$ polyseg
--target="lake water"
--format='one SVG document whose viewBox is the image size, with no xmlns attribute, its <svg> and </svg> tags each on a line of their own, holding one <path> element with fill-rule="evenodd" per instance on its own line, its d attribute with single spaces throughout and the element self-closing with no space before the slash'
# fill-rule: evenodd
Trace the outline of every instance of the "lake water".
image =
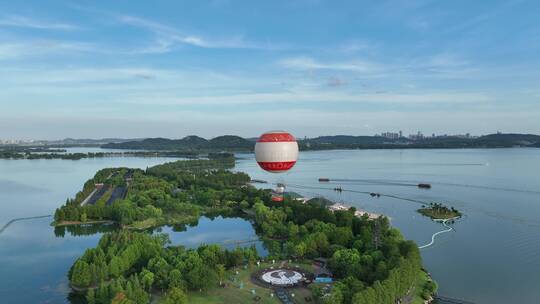
<svg viewBox="0 0 540 304">
<path fill-rule="evenodd" d="M 68 303 L 67 298 L 69 291 L 66 274 L 73 262 L 89 247 L 95 247 L 101 236 L 100 230 L 107 230 L 107 227 L 95 226 L 83 228 L 69 227 L 68 231 L 51 227 L 52 217 L 14 222 L 0 234 L 0 303 Z M 108 167 L 130 167 L 143 169 L 158 164 L 175 160 L 175 158 L 158 158 L 117 157 L 76 160 L 0 160 L 0 230 L 10 219 L 50 214 L 69 197 L 73 197 L 81 188 L 85 181 L 93 176 L 97 170 Z M 203 216 L 196 227 L 186 227 L 186 231 L 176 232 L 170 227 L 162 227 L 161 232 L 168 233 L 173 244 L 193 248 L 202 243 L 213 243 L 220 242 L 225 248 L 233 248 L 237 245 L 231 240 L 253 240 L 256 236 L 254 229 L 248 221 L 237 218 L 218 218 L 212 219 Z M 260 254 L 267 254 L 261 242 L 250 242 L 241 245 L 249 246 L 255 244 Z M 96 148 L 83 150 L 77 152 L 101 152 Z"/>
<path fill-rule="evenodd" d="M 323 195 L 359 208 L 389 216 L 393 226 L 398 227 L 407 239 L 411 239 L 422 245 L 430 242 L 432 234 L 445 228 L 419 215 L 416 211 L 421 205 L 388 197 L 372 198 L 368 195 L 348 192 L 337 193 L 332 190 L 310 189 L 306 187 L 332 188 L 339 186 L 347 190 L 378 192 L 428 202 L 435 201 L 456 207 L 466 215 L 463 220 L 453 225 L 456 231 L 439 235 L 434 246 L 421 250 L 425 266 L 439 284 L 441 295 L 465 299 L 477 303 L 540 303 L 540 167 L 540 149 L 468 149 L 464 150 L 382 150 L 326 151 L 302 153 L 296 166 L 286 176 L 261 172 L 248 154 L 238 164 L 236 170 L 248 172 L 254 178 L 277 182 L 285 182 L 290 190 L 313 196 Z M 432 189 L 426 190 L 400 184 L 417 184 L 422 182 L 432 183 Z M 349 179 L 346 181 L 326 184 L 317 182 L 319 177 L 327 177 L 331 179 Z M 303 186 L 296 189 L 293 185 Z"/>
<path fill-rule="evenodd" d="M 258 237 L 250 222 L 241 218 L 224 218 L 219 216 L 214 219 L 203 216 L 195 224 L 180 228 L 167 226 L 156 229 L 156 232 L 168 234 L 172 245 L 181 245 L 190 248 L 196 248 L 202 244 L 218 244 L 223 247 L 232 250 L 238 246 L 247 247 L 255 245 L 259 255 L 266 256 L 268 252 Z"/>
<path fill-rule="evenodd" d="M 323 195 L 359 208 L 389 216 L 393 225 L 401 230 L 405 237 L 422 245 L 429 242 L 433 233 L 442 230 L 442 226 L 415 213 L 420 204 L 388 197 L 372 198 L 368 195 L 346 191 L 339 194 L 325 188 L 340 186 L 346 190 L 377 192 L 426 202 L 435 201 L 456 207 L 467 215 L 453 226 L 455 231 L 437 236 L 435 245 L 421 250 L 425 266 L 439 283 L 441 295 L 465 299 L 477 303 L 537 303 L 540 296 L 540 227 L 540 149 L 461 150 L 371 150 L 303 152 L 297 165 L 286 175 L 276 175 L 265 173 L 258 168 L 250 154 L 242 155 L 235 169 L 249 173 L 252 177 L 273 182 L 285 182 L 290 190 L 309 196 Z M 16 222 L 0 233 L 0 297 L 2 303 L 67 303 L 67 269 L 86 248 L 95 246 L 101 234 L 74 236 L 70 232 L 60 233 L 49 226 L 50 218 Z M 0 160 L 0 227 L 14 218 L 52 214 L 57 207 L 80 190 L 84 182 L 101 168 L 121 166 L 142 168 L 173 160 L 169 158 L 120 157 L 77 160 Z M 217 218 L 213 220 L 201 218 L 199 225 L 171 235 L 173 243 L 194 247 L 200 242 L 209 243 L 217 241 L 251 239 L 255 235 L 249 222 L 239 219 Z M 432 183 L 432 189 L 424 190 L 408 185 L 421 182 Z M 320 177 L 345 180 L 322 185 L 316 180 Z M 172 228 L 164 227 L 162 232 L 171 232 Z M 257 243 L 258 251 L 265 250 Z M 217 233 L 230 232 L 229 236 Z"/>
</svg>

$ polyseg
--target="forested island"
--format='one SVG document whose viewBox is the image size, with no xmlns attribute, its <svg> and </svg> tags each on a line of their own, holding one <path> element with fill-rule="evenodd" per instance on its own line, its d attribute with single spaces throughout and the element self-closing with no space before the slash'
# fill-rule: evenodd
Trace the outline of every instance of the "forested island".
<svg viewBox="0 0 540 304">
<path fill-rule="evenodd" d="M 219 159 L 177 161 L 142 170 L 126 168 L 111 168 L 98 171 L 76 196 L 56 211 L 54 224 L 59 225 L 100 221 L 114 221 L 120 228 L 104 234 L 96 248 L 90 248 L 75 262 L 68 274 L 71 287 L 89 303 L 150 303 L 151 299 L 163 303 L 213 303 L 209 295 L 219 293 L 221 299 L 239 303 L 278 303 L 278 299 L 270 296 L 271 290 L 254 295 L 238 286 L 235 276 L 253 272 L 273 260 L 291 261 L 309 268 L 314 259 L 328 259 L 327 267 L 333 278 L 332 284 L 311 283 L 304 286 L 305 297 L 295 299 L 300 303 L 396 303 L 399 299 L 412 303 L 423 303 L 423 299 L 429 299 L 436 287 L 423 271 L 419 250 L 414 242 L 404 240 L 399 231 L 391 227 L 386 217 L 373 218 L 354 216 L 354 209 L 332 211 L 322 204 L 303 203 L 288 197 L 281 203 L 272 202 L 270 191 L 253 187 L 247 174 L 226 170 L 234 165 L 234 159 L 224 157 Z M 152 233 L 141 228 L 188 222 L 203 215 L 240 217 L 250 220 L 269 253 L 263 258 L 253 246 L 228 250 L 215 245 L 202 245 L 194 250 L 169 244 L 167 235 Z"/>
<path fill-rule="evenodd" d="M 183 150 L 177 151 L 135 151 L 113 152 L 88 152 L 66 153 L 66 150 L 56 149 L 12 149 L 0 149 L 0 159 L 26 159 L 30 160 L 39 159 L 52 159 L 73 160 L 77 160 L 89 158 L 120 157 L 166 157 L 189 158 L 212 157 L 212 155 L 221 154 L 216 152 L 205 153 L 201 153 L 201 151 L 187 151 Z"/>
<path fill-rule="evenodd" d="M 439 220 L 444 220 L 457 218 L 462 216 L 462 213 L 453 207 L 449 207 L 445 206 L 440 203 L 431 203 L 426 206 L 422 206 L 422 208 L 417 210 L 419 213 L 432 219 Z"/>
</svg>

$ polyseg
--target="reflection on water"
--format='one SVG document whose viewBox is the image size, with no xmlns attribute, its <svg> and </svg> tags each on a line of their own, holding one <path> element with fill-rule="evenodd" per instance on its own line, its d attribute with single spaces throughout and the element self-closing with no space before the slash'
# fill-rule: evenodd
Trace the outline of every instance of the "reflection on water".
<svg viewBox="0 0 540 304">
<path fill-rule="evenodd" d="M 281 177 L 263 172 L 248 158 L 239 161 L 236 170 L 248 172 L 253 178 L 270 181 L 270 183 L 282 182 L 299 187 L 289 189 L 307 196 L 322 195 L 369 211 L 389 216 L 393 225 L 400 229 L 406 238 L 415 240 L 419 244 L 429 243 L 432 234 L 445 228 L 416 213 L 419 202 L 443 202 L 464 212 L 467 217 L 453 225 L 455 231 L 437 236 L 434 246 L 421 250 L 425 266 L 440 284 L 440 293 L 447 296 L 466 299 L 478 303 L 536 303 L 540 295 L 540 291 L 536 286 L 540 280 L 540 181 L 540 149 L 458 149 L 452 150 L 386 150 L 322 151 L 301 153 L 299 161 L 289 174 Z M 411 186 L 420 182 L 432 184 L 432 189 L 426 190 Z M 319 177 L 342 180 L 325 185 L 318 182 Z M 370 197 L 371 191 L 388 195 L 377 198 Z M 340 193 L 331 190 L 338 186 L 346 190 Z"/>
<path fill-rule="evenodd" d="M 118 229 L 119 225 L 115 223 L 97 223 L 93 224 L 70 225 L 66 226 L 54 227 L 54 235 L 57 237 L 65 237 L 67 232 L 71 236 L 86 236 L 111 232 Z"/>
<path fill-rule="evenodd" d="M 68 303 L 67 273 L 76 258 L 82 254 L 86 248 L 95 247 L 102 233 L 107 231 L 112 227 L 90 226 L 72 226 L 56 229 L 50 225 L 51 217 L 15 222 L 8 226 L 0 235 L 0 303 Z M 145 169 L 147 167 L 174 160 L 170 158 L 149 158 L 122 157 L 116 158 L 83 159 L 75 161 L 59 160 L 0 160 L 0 228 L 13 219 L 48 214 L 53 214 L 55 209 L 65 202 L 66 198 L 74 196 L 81 188 L 85 181 L 92 177 L 97 170 L 108 167 L 132 167 Z"/>
<path fill-rule="evenodd" d="M 540 184 L 540 149 L 513 149 L 461 150 L 370 150 L 302 152 L 299 161 L 289 174 L 279 176 L 268 174 L 258 168 L 251 154 L 242 154 L 236 169 L 247 172 L 254 178 L 270 181 L 265 187 L 279 181 L 303 186 L 295 191 L 307 196 L 324 195 L 334 200 L 350 204 L 368 211 L 389 215 L 393 225 L 400 229 L 406 238 L 415 240 L 419 244 L 429 243 L 432 233 L 441 230 L 441 225 L 427 219 L 416 212 L 420 202 L 438 201 L 456 207 L 468 216 L 454 225 L 455 231 L 439 235 L 434 245 L 421 250 L 426 267 L 440 284 L 440 291 L 443 295 L 467 299 L 476 303 L 536 303 L 540 295 L 537 285 L 540 280 Z M 99 225 L 70 226 L 56 229 L 50 226 L 50 217 L 13 223 L 0 234 L 0 303 L 66 303 L 68 294 L 66 274 L 73 262 L 86 248 L 95 247 L 101 235 L 115 227 Z M 123 157 L 116 158 L 85 159 L 77 161 L 53 160 L 0 160 L 0 228 L 12 219 L 52 213 L 68 197 L 72 197 L 97 170 L 106 167 L 135 167 L 142 168 L 173 160 L 169 158 L 149 158 Z M 248 240 L 256 236 L 250 223 L 241 218 L 202 218 L 197 225 L 163 227 L 160 231 L 171 234 L 172 243 L 192 247 L 200 243 L 221 243 L 225 246 L 236 246 L 235 241 Z M 321 187 L 318 177 L 325 177 L 348 180 Z M 424 190 L 399 183 L 431 182 L 432 189 Z M 266 252 L 261 242 L 254 242 L 262 255 Z M 388 195 L 375 198 L 370 197 L 371 191 Z M 338 193 L 332 190 L 336 185 L 348 190 Z"/>
<path fill-rule="evenodd" d="M 268 253 L 262 241 L 260 241 L 251 223 L 247 220 L 236 217 L 223 217 L 219 216 L 214 218 L 208 217 L 201 217 L 199 220 L 187 225 L 180 225 L 160 227 L 152 230 L 155 233 L 164 233 L 168 234 L 172 245 L 181 245 L 190 248 L 195 248 L 203 244 L 217 244 L 228 249 L 233 249 L 238 246 L 243 247 L 248 247 L 255 245 L 259 254 L 264 256 Z"/>
</svg>

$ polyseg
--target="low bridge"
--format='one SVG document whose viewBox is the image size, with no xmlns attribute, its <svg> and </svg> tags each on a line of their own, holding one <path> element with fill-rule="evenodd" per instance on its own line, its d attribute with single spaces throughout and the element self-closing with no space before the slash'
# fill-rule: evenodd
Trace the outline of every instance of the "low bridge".
<svg viewBox="0 0 540 304">
<path fill-rule="evenodd" d="M 44 216 L 39 216 L 29 217 L 19 218 L 13 219 L 8 222 L 2 227 L 0 229 L 0 234 L 4 232 L 10 225 L 16 222 L 21 221 L 36 219 L 52 217 L 52 215 L 42 215 Z"/>
<path fill-rule="evenodd" d="M 219 244 L 226 245 L 237 245 L 237 246 L 242 244 L 255 243 L 259 241 L 260 241 L 260 239 L 256 237 L 253 237 L 249 239 L 235 240 L 225 240 L 221 242 L 217 243 Z"/>
<path fill-rule="evenodd" d="M 439 304 L 475 304 L 475 303 L 468 301 L 447 297 L 437 295 L 436 297 L 435 295 L 435 299 L 434 303 Z"/>
</svg>

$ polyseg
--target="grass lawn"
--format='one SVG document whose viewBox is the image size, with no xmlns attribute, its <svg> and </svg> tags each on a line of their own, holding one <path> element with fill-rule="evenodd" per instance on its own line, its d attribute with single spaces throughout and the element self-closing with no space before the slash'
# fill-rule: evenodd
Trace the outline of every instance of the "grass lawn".
<svg viewBox="0 0 540 304">
<path fill-rule="evenodd" d="M 189 292 L 189 303 L 197 304 L 214 303 L 257 303 L 266 304 L 281 303 L 275 296 L 271 297 L 272 290 L 260 287 L 252 283 L 250 279 L 250 274 L 258 268 L 253 266 L 252 269 L 248 269 L 238 268 L 239 275 L 236 275 L 234 270 L 229 272 L 229 278 L 226 282 L 227 286 L 226 288 L 218 287 L 204 293 L 196 292 Z M 254 296 L 250 290 L 255 289 L 257 297 L 258 296 L 262 298 L 258 301 L 253 301 Z M 243 289 L 239 288 L 241 281 L 243 284 Z M 235 278 L 234 282 L 230 279 Z"/>
<path fill-rule="evenodd" d="M 274 266 L 276 269 L 280 265 L 276 260 L 275 264 L 266 262 L 257 267 L 257 265 L 247 269 L 241 268 L 237 268 L 239 274 L 237 276 L 235 270 L 227 272 L 230 278 L 226 280 L 227 288 L 218 287 L 203 293 L 197 292 L 191 292 L 188 294 L 189 298 L 189 303 L 197 304 L 218 303 L 247 303 L 276 304 L 281 303 L 275 295 L 271 297 L 272 290 L 255 285 L 251 281 L 251 273 L 260 269 Z M 311 296 L 310 290 L 305 288 L 294 288 L 289 291 L 295 294 L 295 298 L 296 302 L 301 304 L 305 303 L 305 297 Z M 312 264 L 305 262 L 293 263 L 288 266 L 293 267 L 297 265 L 301 268 L 312 272 Z M 262 298 L 258 301 L 253 300 L 256 295 Z M 255 291 L 255 296 L 250 292 L 253 288 Z M 239 288 L 241 281 L 243 284 L 243 289 Z"/>
<path fill-rule="evenodd" d="M 312 304 L 314 303 L 314 301 L 308 302 L 307 303 L 306 298 L 310 298 L 312 297 L 311 290 L 308 288 L 303 287 L 299 287 L 297 288 L 289 289 L 290 293 L 294 294 L 295 295 L 294 299 L 296 303 L 301 304 L 309 303 Z"/>
</svg>

